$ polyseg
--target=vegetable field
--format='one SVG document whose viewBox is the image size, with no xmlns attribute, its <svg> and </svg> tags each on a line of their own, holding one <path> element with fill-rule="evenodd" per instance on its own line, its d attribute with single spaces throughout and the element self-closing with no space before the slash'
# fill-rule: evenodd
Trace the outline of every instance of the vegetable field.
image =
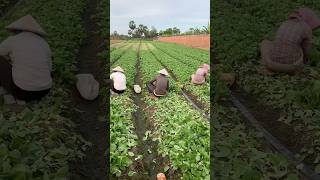
<svg viewBox="0 0 320 180">
<path fill-rule="evenodd" d="M 209 140 L 210 136 L 208 115 L 210 106 L 210 87 L 209 82 L 202 86 L 195 86 L 190 84 L 190 77 L 201 64 L 205 63 L 209 63 L 209 52 L 190 48 L 179 45 L 167 43 L 148 41 L 126 41 L 111 45 L 111 68 L 121 66 L 125 71 L 128 89 L 124 94 L 117 96 L 111 96 L 110 102 L 111 106 L 110 151 L 110 161 L 111 173 L 115 179 L 122 177 L 155 177 L 157 173 L 164 172 L 170 179 L 209 179 L 210 172 L 209 167 L 210 163 L 209 152 Z M 166 68 L 170 74 L 169 81 L 169 92 L 168 96 L 157 99 L 151 98 L 146 88 L 146 83 L 153 79 L 157 75 L 157 71 Z M 138 95 L 133 92 L 133 84 L 139 84 L 142 88 L 142 94 Z"/>
<path fill-rule="evenodd" d="M 72 120 L 73 115 L 77 109 L 74 107 L 70 108 L 71 97 L 74 93 L 71 87 L 74 85 L 77 60 L 80 47 L 86 39 L 86 33 L 83 24 L 83 13 L 87 6 L 88 1 L 84 0 L 67 0 L 59 2 L 55 0 L 24 0 L 15 8 L 9 16 L 0 21 L 0 40 L 2 41 L 10 35 L 4 28 L 8 24 L 27 14 L 31 14 L 47 32 L 49 36 L 46 38 L 53 52 L 53 73 L 54 85 L 48 96 L 39 102 L 27 104 L 23 111 L 19 112 L 14 112 L 8 107 L 4 105 L 1 98 L 0 107 L 0 179 L 66 179 L 72 177 L 72 168 L 70 164 L 85 157 L 85 152 L 91 143 L 85 140 L 78 132 L 77 125 Z M 5 2 L 8 6 L 10 1 L 0 1 Z"/>
<path fill-rule="evenodd" d="M 280 25 L 294 9 L 307 6 L 317 11 L 319 16 L 320 8 L 319 3 L 310 0 L 284 1 L 268 1 L 258 0 L 238 1 L 230 0 L 226 1 L 216 0 L 211 10 L 214 20 L 214 50 L 217 72 L 235 72 L 237 79 L 236 86 L 230 91 L 219 78 L 215 79 L 217 86 L 215 97 L 217 106 L 214 113 L 218 120 L 213 125 L 218 132 L 218 136 L 214 136 L 216 147 L 214 147 L 215 174 L 218 179 L 225 179 L 230 176 L 234 179 L 300 179 L 306 176 L 310 178 L 313 174 L 303 172 L 304 165 L 300 164 L 296 166 L 289 163 L 287 158 L 270 146 L 262 137 L 261 132 L 255 131 L 253 127 L 248 125 L 238 109 L 231 104 L 231 95 L 240 100 L 257 119 L 259 123 L 288 149 L 300 163 L 308 166 L 313 173 L 320 174 L 320 140 L 319 81 L 320 74 L 319 57 L 319 31 L 313 32 L 313 47 L 309 58 L 310 62 L 306 65 L 302 73 L 292 76 L 280 74 L 267 75 L 261 72 L 260 57 L 260 44 L 264 38 L 272 40 L 275 32 Z M 244 171 L 242 166 L 246 167 Z"/>
</svg>

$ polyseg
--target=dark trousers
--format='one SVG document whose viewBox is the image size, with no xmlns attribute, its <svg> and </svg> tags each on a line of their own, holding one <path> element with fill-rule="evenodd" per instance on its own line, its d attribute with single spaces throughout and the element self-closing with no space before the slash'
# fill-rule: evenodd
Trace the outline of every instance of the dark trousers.
<svg viewBox="0 0 320 180">
<path fill-rule="evenodd" d="M 147 88 L 149 92 L 149 93 L 153 93 L 155 89 L 155 85 L 153 85 L 153 84 L 149 82 L 148 84 L 147 82 Z"/>
<path fill-rule="evenodd" d="M 5 59 L 6 58 L 0 56 L 0 86 L 4 86 L 2 87 L 7 90 L 7 91 L 18 99 L 28 102 L 36 100 L 40 100 L 46 95 L 49 93 L 50 89 L 46 90 L 38 91 L 27 91 L 22 89 L 15 85 L 12 75 L 12 66 L 9 62 L 9 60 Z"/>
</svg>

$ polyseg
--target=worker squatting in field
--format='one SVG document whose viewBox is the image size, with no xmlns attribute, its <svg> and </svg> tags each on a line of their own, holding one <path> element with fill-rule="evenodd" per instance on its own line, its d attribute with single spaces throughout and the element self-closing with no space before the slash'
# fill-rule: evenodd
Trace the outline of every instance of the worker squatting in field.
<svg viewBox="0 0 320 180">
<path fill-rule="evenodd" d="M 124 70 L 119 66 L 111 70 L 113 71 L 110 76 L 111 84 L 111 88 L 110 86 L 111 92 L 111 94 L 121 94 L 125 92 L 126 88 L 126 77 L 124 73 Z"/>
<path fill-rule="evenodd" d="M 49 93 L 52 85 L 52 80 L 51 73 L 52 69 L 51 54 L 50 48 L 44 37 L 48 34 L 45 32 L 32 16 L 27 15 L 6 27 L 6 29 L 10 31 L 14 34 L 3 41 L 0 45 L 0 82 L 1 88 L 4 94 L 8 92 L 5 99 L 11 99 L 13 105 L 16 101 L 16 100 L 31 101 L 40 99 Z"/>
<path fill-rule="evenodd" d="M 320 20 L 312 10 L 308 8 L 302 8 L 295 11 L 289 15 L 289 19 L 282 23 L 276 34 L 274 41 L 264 40 L 261 45 L 261 49 L 262 63 L 266 68 L 266 72 L 271 71 L 278 72 L 282 72 L 286 73 L 293 74 L 302 70 L 304 65 L 308 62 L 308 54 L 310 50 L 311 46 L 312 32 L 320 27 Z"/>
<path fill-rule="evenodd" d="M 157 97 L 161 97 L 167 95 L 167 94 L 169 90 L 169 81 L 168 77 L 169 75 L 165 68 L 157 72 L 160 74 L 158 75 L 152 80 L 148 83 L 147 82 L 147 86 L 149 93 L 153 93 L 153 95 Z"/>
<path fill-rule="evenodd" d="M 0 95 L 4 94 L 5 104 L 16 104 L 25 105 L 26 102 L 40 100 L 49 93 L 53 83 L 52 74 L 52 53 L 50 47 L 45 38 L 48 35 L 31 15 L 27 15 L 14 22 L 5 28 L 15 34 L 2 41 L 0 45 Z M 77 87 L 81 95 L 84 99 L 91 100 L 95 99 L 98 95 L 99 89 L 99 83 L 95 80 L 91 74 L 77 74 Z"/>
<path fill-rule="evenodd" d="M 202 65 L 197 69 L 196 73 L 191 76 L 191 82 L 198 85 L 204 84 L 206 80 L 206 78 L 209 72 L 210 66 L 208 64 L 204 64 Z"/>
<path fill-rule="evenodd" d="M 161 97 L 166 96 L 169 90 L 169 74 L 166 69 L 161 69 L 163 70 L 158 71 L 159 75 L 157 75 L 154 79 L 147 83 L 146 84 L 147 89 L 153 96 L 157 97 Z M 124 70 L 119 66 L 115 67 L 117 68 L 112 69 L 112 72 L 110 76 L 110 91 L 112 95 L 125 93 L 126 87 L 126 77 L 124 73 Z M 208 64 L 203 64 L 197 69 L 196 73 L 191 75 L 191 81 L 193 84 L 200 85 L 204 84 L 206 82 L 206 78 L 208 75 L 210 67 Z M 136 93 L 140 93 L 141 89 L 139 85 L 134 85 L 134 89 Z"/>
</svg>

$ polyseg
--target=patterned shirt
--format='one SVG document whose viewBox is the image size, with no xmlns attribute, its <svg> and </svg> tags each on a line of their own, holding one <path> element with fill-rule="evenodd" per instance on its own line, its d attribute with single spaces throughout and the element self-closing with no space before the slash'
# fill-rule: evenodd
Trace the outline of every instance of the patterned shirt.
<svg viewBox="0 0 320 180">
<path fill-rule="evenodd" d="M 306 55 L 311 45 L 312 29 L 304 21 L 297 19 L 289 19 L 282 24 L 278 30 L 274 41 L 274 45 L 271 51 L 271 57 L 272 61 L 283 64 L 302 64 L 303 55 Z"/>
</svg>

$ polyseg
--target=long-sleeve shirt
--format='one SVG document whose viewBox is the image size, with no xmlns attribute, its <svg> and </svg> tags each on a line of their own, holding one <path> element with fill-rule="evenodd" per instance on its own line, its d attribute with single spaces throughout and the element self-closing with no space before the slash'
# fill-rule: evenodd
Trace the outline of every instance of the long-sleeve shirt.
<svg viewBox="0 0 320 180">
<path fill-rule="evenodd" d="M 169 81 L 167 77 L 163 75 L 159 75 L 149 83 L 154 84 L 155 82 L 155 87 L 154 94 L 157 96 L 162 96 L 166 95 L 167 92 L 169 88 Z"/>
<path fill-rule="evenodd" d="M 23 32 L 13 36 L 9 37 L 0 44 L 0 55 L 8 57 L 11 61 L 12 67 L 12 75 L 14 83 L 20 88 L 24 90 L 31 91 L 39 91 L 43 90 L 50 89 L 52 85 L 51 70 L 52 72 L 51 52 L 50 48 L 46 41 L 40 36 L 36 34 L 29 32 Z"/>
<path fill-rule="evenodd" d="M 196 72 L 192 77 L 192 82 L 197 83 L 195 84 L 200 84 L 205 82 L 205 79 L 208 73 L 208 71 L 206 69 L 202 68 L 198 68 Z"/>
<path fill-rule="evenodd" d="M 278 30 L 274 41 L 274 45 L 271 51 L 271 60 L 278 63 L 283 64 L 300 64 L 298 61 L 304 57 L 305 62 L 311 45 L 312 34 L 312 30 L 309 25 L 302 20 L 298 19 L 289 19 L 282 24 Z"/>
<path fill-rule="evenodd" d="M 121 72 L 114 72 L 110 75 L 110 79 L 113 80 L 114 85 L 113 83 L 113 85 L 115 89 L 121 91 L 126 89 L 126 79 L 125 75 Z"/>
</svg>

